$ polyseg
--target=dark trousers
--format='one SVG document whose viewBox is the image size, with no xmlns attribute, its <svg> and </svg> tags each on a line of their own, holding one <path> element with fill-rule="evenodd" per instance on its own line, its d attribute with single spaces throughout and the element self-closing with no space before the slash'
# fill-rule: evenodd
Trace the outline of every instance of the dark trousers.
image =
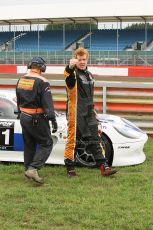
<svg viewBox="0 0 153 230">
<path fill-rule="evenodd" d="M 80 142 L 80 140 L 84 142 L 86 146 L 86 151 L 92 153 L 95 159 L 96 163 L 98 167 L 103 163 L 107 162 L 107 159 L 105 158 L 105 154 L 104 150 L 102 146 L 101 140 L 98 134 L 98 124 L 94 113 L 87 117 L 82 117 L 83 120 L 84 118 L 84 129 L 83 131 L 83 127 L 80 122 L 78 122 L 77 131 L 77 142 L 76 149 Z M 81 121 L 81 120 L 82 119 L 78 120 Z"/>
<path fill-rule="evenodd" d="M 83 141 L 84 144 L 82 145 L 86 146 L 86 151 L 92 153 L 94 157 L 97 166 L 98 168 L 101 164 L 105 164 L 107 163 L 107 159 L 105 158 L 105 154 L 100 138 L 98 134 L 98 123 L 95 117 L 95 113 L 93 112 L 88 116 L 82 116 L 82 114 L 77 114 L 77 123 L 76 134 L 76 138 L 75 153 L 77 150 L 77 148 L 79 148 Z M 65 158 L 65 165 L 70 166 L 74 165 L 74 162 L 67 158 L 66 160 Z"/>
<path fill-rule="evenodd" d="M 24 144 L 24 161 L 25 169 L 31 167 L 39 169 L 44 165 L 50 154 L 52 150 L 53 145 L 53 141 L 52 141 L 50 128 L 49 123 L 49 121 L 47 120 L 42 116 L 39 117 L 37 126 L 33 126 L 32 116 L 21 113 L 20 120 L 21 125 L 22 129 Z"/>
</svg>

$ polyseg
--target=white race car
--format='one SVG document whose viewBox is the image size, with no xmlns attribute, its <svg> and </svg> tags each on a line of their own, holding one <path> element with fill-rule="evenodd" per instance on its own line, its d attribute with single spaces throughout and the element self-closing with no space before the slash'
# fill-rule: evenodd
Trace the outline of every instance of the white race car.
<svg viewBox="0 0 153 230">
<path fill-rule="evenodd" d="M 147 134 L 140 130 L 137 126 L 125 119 L 117 116 L 104 114 L 98 114 L 100 136 L 102 141 L 103 150 L 107 157 L 110 165 L 115 166 L 119 166 L 134 165 L 142 163 L 145 161 L 146 157 L 143 151 L 144 145 L 148 139 Z M 19 121 L 14 114 L 14 109 L 16 108 L 15 95 L 15 91 L 6 91 L 1 90 L 0 93 L 0 161 L 19 162 L 23 162 L 23 143 L 21 126 Z M 64 164 L 64 160 L 63 156 L 66 142 L 67 138 L 67 122 L 65 114 L 57 114 L 58 129 L 56 133 L 52 135 L 54 146 L 52 152 L 49 157 L 46 163 L 51 164 Z M 96 166 L 94 158 L 91 152 L 86 151 L 86 147 L 84 142 L 82 142 L 76 151 L 75 158 L 76 164 L 90 167 L 94 167 Z"/>
</svg>

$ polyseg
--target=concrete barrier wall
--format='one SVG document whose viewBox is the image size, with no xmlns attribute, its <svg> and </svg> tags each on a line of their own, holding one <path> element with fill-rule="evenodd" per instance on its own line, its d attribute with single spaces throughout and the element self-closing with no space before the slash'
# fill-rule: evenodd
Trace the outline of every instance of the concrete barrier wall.
<svg viewBox="0 0 153 230">
<path fill-rule="evenodd" d="M 100 66 L 90 65 L 88 69 L 95 75 L 106 76 L 125 76 L 132 77 L 146 77 L 153 78 L 153 66 Z M 2 73 L 9 74 L 23 74 L 27 72 L 27 67 L 24 65 L 0 65 L 0 74 L 4 74 Z M 63 74 L 63 73 L 65 66 L 63 65 L 47 65 L 46 73 L 49 74 Z"/>
</svg>

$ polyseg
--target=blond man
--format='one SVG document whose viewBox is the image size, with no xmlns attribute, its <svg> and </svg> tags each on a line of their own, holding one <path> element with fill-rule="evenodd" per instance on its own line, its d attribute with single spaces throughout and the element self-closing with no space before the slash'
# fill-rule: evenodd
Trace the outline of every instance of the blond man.
<svg viewBox="0 0 153 230">
<path fill-rule="evenodd" d="M 87 151 L 92 152 L 96 162 L 98 168 L 100 168 L 101 175 L 105 176 L 109 176 L 117 172 L 113 170 L 108 166 L 108 161 L 102 153 L 101 143 L 100 142 L 100 138 L 98 134 L 98 125 L 96 117 L 94 110 L 93 98 L 94 86 L 94 79 L 91 73 L 87 70 L 87 65 L 89 57 L 89 54 L 87 50 L 83 48 L 79 48 L 75 51 L 74 58 L 70 59 L 69 64 L 66 66 L 64 74 L 66 83 L 67 93 L 67 107 L 68 129 L 68 137 L 66 146 L 64 154 L 64 159 L 67 171 L 67 177 L 76 177 L 74 158 L 75 160 L 75 151 L 79 145 L 82 141 L 87 145 Z"/>
</svg>

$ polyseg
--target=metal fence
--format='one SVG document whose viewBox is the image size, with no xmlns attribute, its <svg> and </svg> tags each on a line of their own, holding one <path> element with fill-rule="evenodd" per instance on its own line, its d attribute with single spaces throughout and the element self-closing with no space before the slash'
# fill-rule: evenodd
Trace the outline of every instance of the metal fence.
<svg viewBox="0 0 153 230">
<path fill-rule="evenodd" d="M 125 118 L 127 118 L 148 133 L 153 134 L 153 115 L 152 117 L 153 109 L 153 100 L 152 98 L 153 92 L 150 92 L 150 89 L 153 89 L 153 83 L 151 82 L 108 82 L 96 81 L 94 86 L 103 89 L 97 95 L 94 102 L 96 107 L 96 103 L 99 103 L 102 110 L 97 112 L 109 113 L 119 115 Z M 66 91 L 64 90 L 63 92 L 63 86 L 65 86 L 65 81 L 63 80 L 50 80 L 51 83 L 54 103 L 60 103 L 58 104 L 62 106 L 66 103 L 65 99 L 66 95 Z M 139 91 L 134 93 L 135 94 L 128 95 L 126 91 L 127 96 L 125 98 L 125 93 L 119 93 L 119 91 L 116 91 L 115 96 L 114 94 L 112 95 L 113 99 L 112 103 L 118 107 L 121 102 L 122 104 L 122 114 L 120 109 L 118 110 L 117 111 L 109 108 L 109 104 L 110 104 L 112 100 L 109 91 L 110 88 L 123 89 L 139 89 Z M 4 87 L 1 88 L 4 88 L 5 84 L 7 89 L 8 84 L 9 85 L 15 86 L 17 82 L 17 79 L 0 79 L 0 85 Z M 127 104 L 134 109 L 130 110 L 127 112 L 126 106 Z M 138 112 L 136 108 L 136 104 L 140 105 L 139 111 Z M 62 110 L 59 105 L 57 110 Z M 58 86 L 58 90 L 57 91 L 56 86 Z M 144 90 L 145 88 L 146 92 L 144 94 Z M 142 89 L 141 93 L 140 89 Z M 61 92 L 60 90 L 61 87 Z M 132 96 L 132 101 L 131 99 Z"/>
<path fill-rule="evenodd" d="M 90 51 L 90 55 L 89 64 L 102 65 L 111 65 L 115 66 L 119 65 L 123 66 L 124 65 L 130 66 L 134 65 L 135 66 L 152 66 L 153 64 L 153 51 L 138 51 L 134 50 L 136 51 Z M 23 52 L 5 51 L 1 51 L 0 54 L 0 64 L 27 64 L 32 57 L 36 56 L 40 56 L 44 58 L 46 60 L 47 64 L 63 64 L 65 65 L 72 56 L 73 55 L 72 51 L 59 51 L 37 52 Z"/>
</svg>

